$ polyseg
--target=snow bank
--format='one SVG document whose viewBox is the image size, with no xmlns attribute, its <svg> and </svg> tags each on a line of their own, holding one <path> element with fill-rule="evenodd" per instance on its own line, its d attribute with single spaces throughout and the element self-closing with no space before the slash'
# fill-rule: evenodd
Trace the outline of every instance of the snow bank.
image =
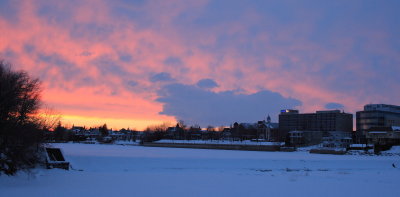
<svg viewBox="0 0 400 197">
<path fill-rule="evenodd" d="M 386 151 L 381 152 L 383 153 L 387 153 L 400 155 L 400 146 L 393 146 L 390 150 Z"/>
</svg>

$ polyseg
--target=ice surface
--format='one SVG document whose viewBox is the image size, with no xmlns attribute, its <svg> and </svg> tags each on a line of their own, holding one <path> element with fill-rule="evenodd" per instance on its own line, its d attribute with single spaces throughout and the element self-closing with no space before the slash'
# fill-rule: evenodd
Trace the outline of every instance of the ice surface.
<svg viewBox="0 0 400 197">
<path fill-rule="evenodd" d="M 237 141 L 225 140 L 179 140 L 161 139 L 163 140 L 155 141 L 153 142 L 156 143 L 174 143 L 193 144 L 223 144 L 242 145 L 284 145 L 284 142 L 268 142 L 262 141 L 263 139 L 258 140 L 260 141 L 256 141 L 256 139 L 252 141 L 250 140 Z"/>
<path fill-rule="evenodd" d="M 339 155 L 328 155 L 310 154 L 306 152 L 263 152 L 195 149 L 164 148 L 133 146 L 86 144 L 54 144 L 54 146 L 62 148 L 67 161 L 71 163 L 74 170 L 68 171 L 57 169 L 48 170 L 38 169 L 30 174 L 22 173 L 14 177 L 0 176 L 0 195 L 9 197 L 16 196 L 44 197 L 49 196 L 91 196 L 95 197 L 106 196 L 336 196 L 399 196 L 398 186 L 400 170 L 391 165 L 400 166 L 398 156 Z"/>
</svg>

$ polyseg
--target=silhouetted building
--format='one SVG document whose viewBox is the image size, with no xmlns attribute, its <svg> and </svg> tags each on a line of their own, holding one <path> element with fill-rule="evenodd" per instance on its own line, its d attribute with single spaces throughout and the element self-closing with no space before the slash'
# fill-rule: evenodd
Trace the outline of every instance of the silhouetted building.
<svg viewBox="0 0 400 197">
<path fill-rule="evenodd" d="M 356 112 L 356 128 L 359 135 L 365 136 L 367 131 L 374 127 L 385 127 L 400 126 L 400 106 L 391 105 L 383 104 L 369 104 L 364 106 L 364 110 Z"/>
<path fill-rule="evenodd" d="M 183 128 L 178 125 L 180 124 L 178 124 L 174 127 L 168 127 L 166 131 L 167 135 L 166 136 L 167 139 L 177 139 L 181 140 L 184 139 L 185 135 L 184 137 L 185 132 Z"/>
<path fill-rule="evenodd" d="M 293 146 L 297 146 L 299 145 L 301 146 L 306 145 L 310 145 L 319 144 L 321 141 L 323 137 L 323 132 L 317 131 L 302 131 L 294 130 L 296 131 L 291 131 L 287 134 L 289 134 L 289 144 Z"/>
<path fill-rule="evenodd" d="M 300 114 L 298 110 L 282 110 L 279 116 L 279 131 L 286 135 L 290 131 L 319 131 L 323 132 L 332 131 L 338 131 L 353 132 L 353 115 L 348 113 L 340 112 L 340 110 L 316 111 L 316 113 L 308 113 Z"/>
<path fill-rule="evenodd" d="M 279 124 L 277 123 L 272 123 L 270 117 L 269 114 L 266 120 L 258 121 L 257 124 L 257 137 L 258 139 L 262 139 L 266 141 L 279 141 Z"/>
<path fill-rule="evenodd" d="M 366 138 L 370 144 L 371 143 L 382 145 L 399 145 L 400 143 L 400 127 L 398 126 L 392 126 L 388 127 L 372 127 L 368 129 L 365 133 L 366 133 Z"/>
</svg>

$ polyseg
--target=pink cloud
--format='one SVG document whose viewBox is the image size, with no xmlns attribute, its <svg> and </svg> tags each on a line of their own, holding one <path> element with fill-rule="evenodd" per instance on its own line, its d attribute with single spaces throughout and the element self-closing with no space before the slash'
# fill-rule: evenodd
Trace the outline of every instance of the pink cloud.
<svg viewBox="0 0 400 197">
<path fill-rule="evenodd" d="M 12 22 L 0 17 L 0 27 L 4 36 L 0 36 L 0 54 L 10 51 L 16 55 L 3 57 L 19 69 L 23 69 L 43 80 L 45 89 L 43 98 L 44 102 L 51 103 L 63 113 L 73 116 L 108 118 L 126 118 L 139 119 L 144 117 L 148 120 L 174 120 L 174 117 L 161 116 L 162 105 L 156 101 L 158 91 L 165 83 L 153 83 L 148 79 L 154 74 L 164 72 L 168 73 L 180 84 L 194 84 L 201 79 L 210 78 L 220 84 L 213 91 L 235 90 L 250 94 L 266 89 L 279 93 L 286 97 L 292 97 L 302 101 L 301 110 L 308 111 L 320 110 L 326 103 L 339 102 L 345 106 L 346 110 L 353 112 L 360 109 L 362 105 L 371 102 L 394 102 L 381 95 L 372 95 L 360 88 L 345 89 L 335 88 L 336 83 L 341 86 L 345 86 L 341 75 L 348 73 L 355 73 L 354 80 L 348 82 L 357 87 L 369 86 L 365 79 L 375 76 L 374 69 L 364 69 L 365 61 L 358 57 L 351 57 L 356 41 L 353 37 L 340 36 L 332 38 L 329 42 L 334 46 L 326 47 L 309 40 L 315 28 L 314 24 L 321 12 L 314 13 L 300 12 L 301 16 L 312 19 L 307 23 L 283 25 L 271 18 L 267 19 L 254 8 L 246 8 L 237 21 L 228 21 L 218 25 L 212 25 L 206 28 L 195 27 L 186 29 L 175 21 L 185 12 L 192 11 L 183 21 L 195 20 L 205 11 L 208 1 L 188 1 L 178 0 L 173 2 L 151 1 L 138 6 L 123 2 L 105 1 L 83 1 L 67 2 L 41 1 L 37 2 L 21 1 L 17 14 L 18 18 L 17 22 Z M 363 35 L 366 39 L 365 50 L 371 53 L 386 55 L 400 63 L 397 53 L 387 47 L 388 35 L 381 31 L 377 30 Z M 124 8 L 128 12 L 145 12 L 147 25 L 140 24 L 129 16 L 117 15 L 113 12 L 118 8 Z M 165 60 L 172 57 L 179 59 L 181 65 L 166 65 Z M 43 5 L 49 5 L 54 13 L 39 13 Z M 265 29 L 255 35 L 249 29 L 261 26 Z M 127 87 L 128 81 L 134 81 L 135 87 Z M 120 58 L 125 55 L 130 57 L 125 61 Z M 56 15 L 57 11 L 63 11 L 62 16 Z M 332 70 L 330 74 L 324 74 L 325 70 Z M 26 50 L 28 45 L 33 47 L 31 51 Z M 335 36 L 341 32 L 332 32 Z M 254 47 L 246 51 L 247 46 Z M 398 88 L 395 83 L 391 88 Z"/>
</svg>

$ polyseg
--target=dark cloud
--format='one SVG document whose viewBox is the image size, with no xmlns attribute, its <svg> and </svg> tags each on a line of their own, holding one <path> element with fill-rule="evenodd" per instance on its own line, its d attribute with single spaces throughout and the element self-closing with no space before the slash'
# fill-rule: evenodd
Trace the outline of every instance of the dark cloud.
<svg viewBox="0 0 400 197">
<path fill-rule="evenodd" d="M 281 109 L 292 108 L 302 105 L 302 102 L 296 99 L 284 97 L 278 93 L 265 90 L 252 94 L 239 94 L 233 91 L 226 91 L 217 93 L 204 89 L 200 88 L 195 85 L 191 85 L 175 84 L 177 83 L 164 86 L 158 93 L 159 97 L 156 101 L 163 103 L 163 110 L 160 114 L 175 116 L 179 120 L 183 120 L 190 124 L 199 124 L 202 126 L 212 125 L 216 126 L 221 125 L 228 125 L 236 121 L 241 122 L 253 122 L 264 119 L 267 114 L 271 114 L 273 118 L 276 117 Z"/>
<path fill-rule="evenodd" d="M 150 77 L 150 81 L 153 82 L 158 82 L 162 81 L 160 82 L 172 81 L 174 80 L 169 73 L 165 72 L 160 72 L 162 73 L 158 73 Z"/>
<path fill-rule="evenodd" d="M 35 46 L 31 44 L 25 44 L 24 47 L 24 51 L 28 53 L 31 53 L 35 51 Z"/>
<path fill-rule="evenodd" d="M 175 66 L 179 66 L 183 65 L 183 63 L 181 59 L 177 57 L 171 57 L 173 56 L 169 57 L 164 60 L 164 64 L 169 65 Z"/>
<path fill-rule="evenodd" d="M 115 75 L 120 77 L 127 76 L 129 73 L 120 65 L 121 63 L 111 58 L 106 55 L 94 59 L 94 60 L 90 62 L 94 65 L 99 69 L 104 76 L 109 75 Z"/>
<path fill-rule="evenodd" d="M 113 25 L 108 25 L 93 23 L 79 23 L 77 24 L 73 24 L 73 26 L 70 31 L 71 38 L 72 37 L 78 39 L 84 39 L 92 41 L 103 41 L 107 39 L 113 34 L 115 30 Z"/>
<path fill-rule="evenodd" d="M 9 22 L 14 23 L 20 22 L 18 21 L 21 20 L 18 16 L 18 8 L 19 8 L 18 4 L 13 1 L 6 1 L 2 0 L 1 2 L 0 0 L 0 18 L 5 19 Z"/>
<path fill-rule="evenodd" d="M 127 83 L 128 86 L 134 87 L 138 85 L 138 82 L 131 80 L 130 79 Z"/>
<path fill-rule="evenodd" d="M 85 74 L 85 73 L 82 69 L 77 67 L 77 65 L 56 53 L 52 54 L 46 54 L 40 53 L 36 56 L 40 64 L 44 64 L 47 68 L 56 67 L 59 69 L 60 73 L 64 78 L 62 81 L 59 77 L 61 76 L 56 75 L 46 72 L 40 72 L 40 79 L 46 79 L 46 81 L 50 82 L 50 87 L 59 87 L 69 91 L 71 91 L 70 87 L 63 83 L 63 80 L 73 81 L 74 86 L 78 87 L 85 86 L 96 86 L 96 80 L 90 76 Z"/>
<path fill-rule="evenodd" d="M 200 80 L 197 82 L 197 86 L 201 88 L 211 88 L 218 87 L 218 85 L 214 80 L 210 79 L 204 79 Z"/>
<path fill-rule="evenodd" d="M 4 51 L 0 51 L 0 56 L 1 58 L 6 57 L 7 59 L 5 60 L 17 58 L 18 56 L 18 54 L 16 52 L 9 48 L 5 49 Z"/>
<path fill-rule="evenodd" d="M 42 20 L 46 20 L 49 23 L 56 25 L 61 25 L 59 24 L 65 25 L 71 22 L 71 16 L 74 14 L 72 9 L 68 8 L 72 8 L 65 4 L 63 5 L 65 6 L 60 6 L 56 4 L 50 3 L 46 3 L 44 4 L 43 4 L 37 8 L 37 12 L 38 16 L 40 16 Z M 76 6 L 80 2 L 73 0 L 69 2 Z"/>
<path fill-rule="evenodd" d="M 239 70 L 237 70 L 234 72 L 234 76 L 238 79 L 242 79 L 244 76 L 243 72 Z"/>
<path fill-rule="evenodd" d="M 345 106 L 339 103 L 330 102 L 332 103 L 327 103 L 325 106 L 326 109 L 343 109 L 344 107 Z"/>
<path fill-rule="evenodd" d="M 43 63 L 49 67 L 58 67 L 60 70 L 62 75 L 67 79 L 75 79 L 82 73 L 80 69 L 76 67 L 77 66 L 73 63 L 69 61 L 61 55 L 56 53 L 50 54 L 39 53 L 37 56 L 37 60 L 38 59 L 40 63 Z M 56 76 L 46 76 L 52 78 Z M 59 79 L 54 79 L 57 80 Z"/>
<path fill-rule="evenodd" d="M 119 58 L 121 61 L 129 63 L 130 61 L 131 63 L 132 57 L 132 56 L 128 54 L 122 54 L 124 55 L 120 55 Z"/>
<path fill-rule="evenodd" d="M 93 86 L 97 85 L 96 82 L 97 81 L 93 78 L 89 76 L 85 77 L 84 77 L 77 81 L 76 84 L 76 85 L 81 86 Z"/>
</svg>

